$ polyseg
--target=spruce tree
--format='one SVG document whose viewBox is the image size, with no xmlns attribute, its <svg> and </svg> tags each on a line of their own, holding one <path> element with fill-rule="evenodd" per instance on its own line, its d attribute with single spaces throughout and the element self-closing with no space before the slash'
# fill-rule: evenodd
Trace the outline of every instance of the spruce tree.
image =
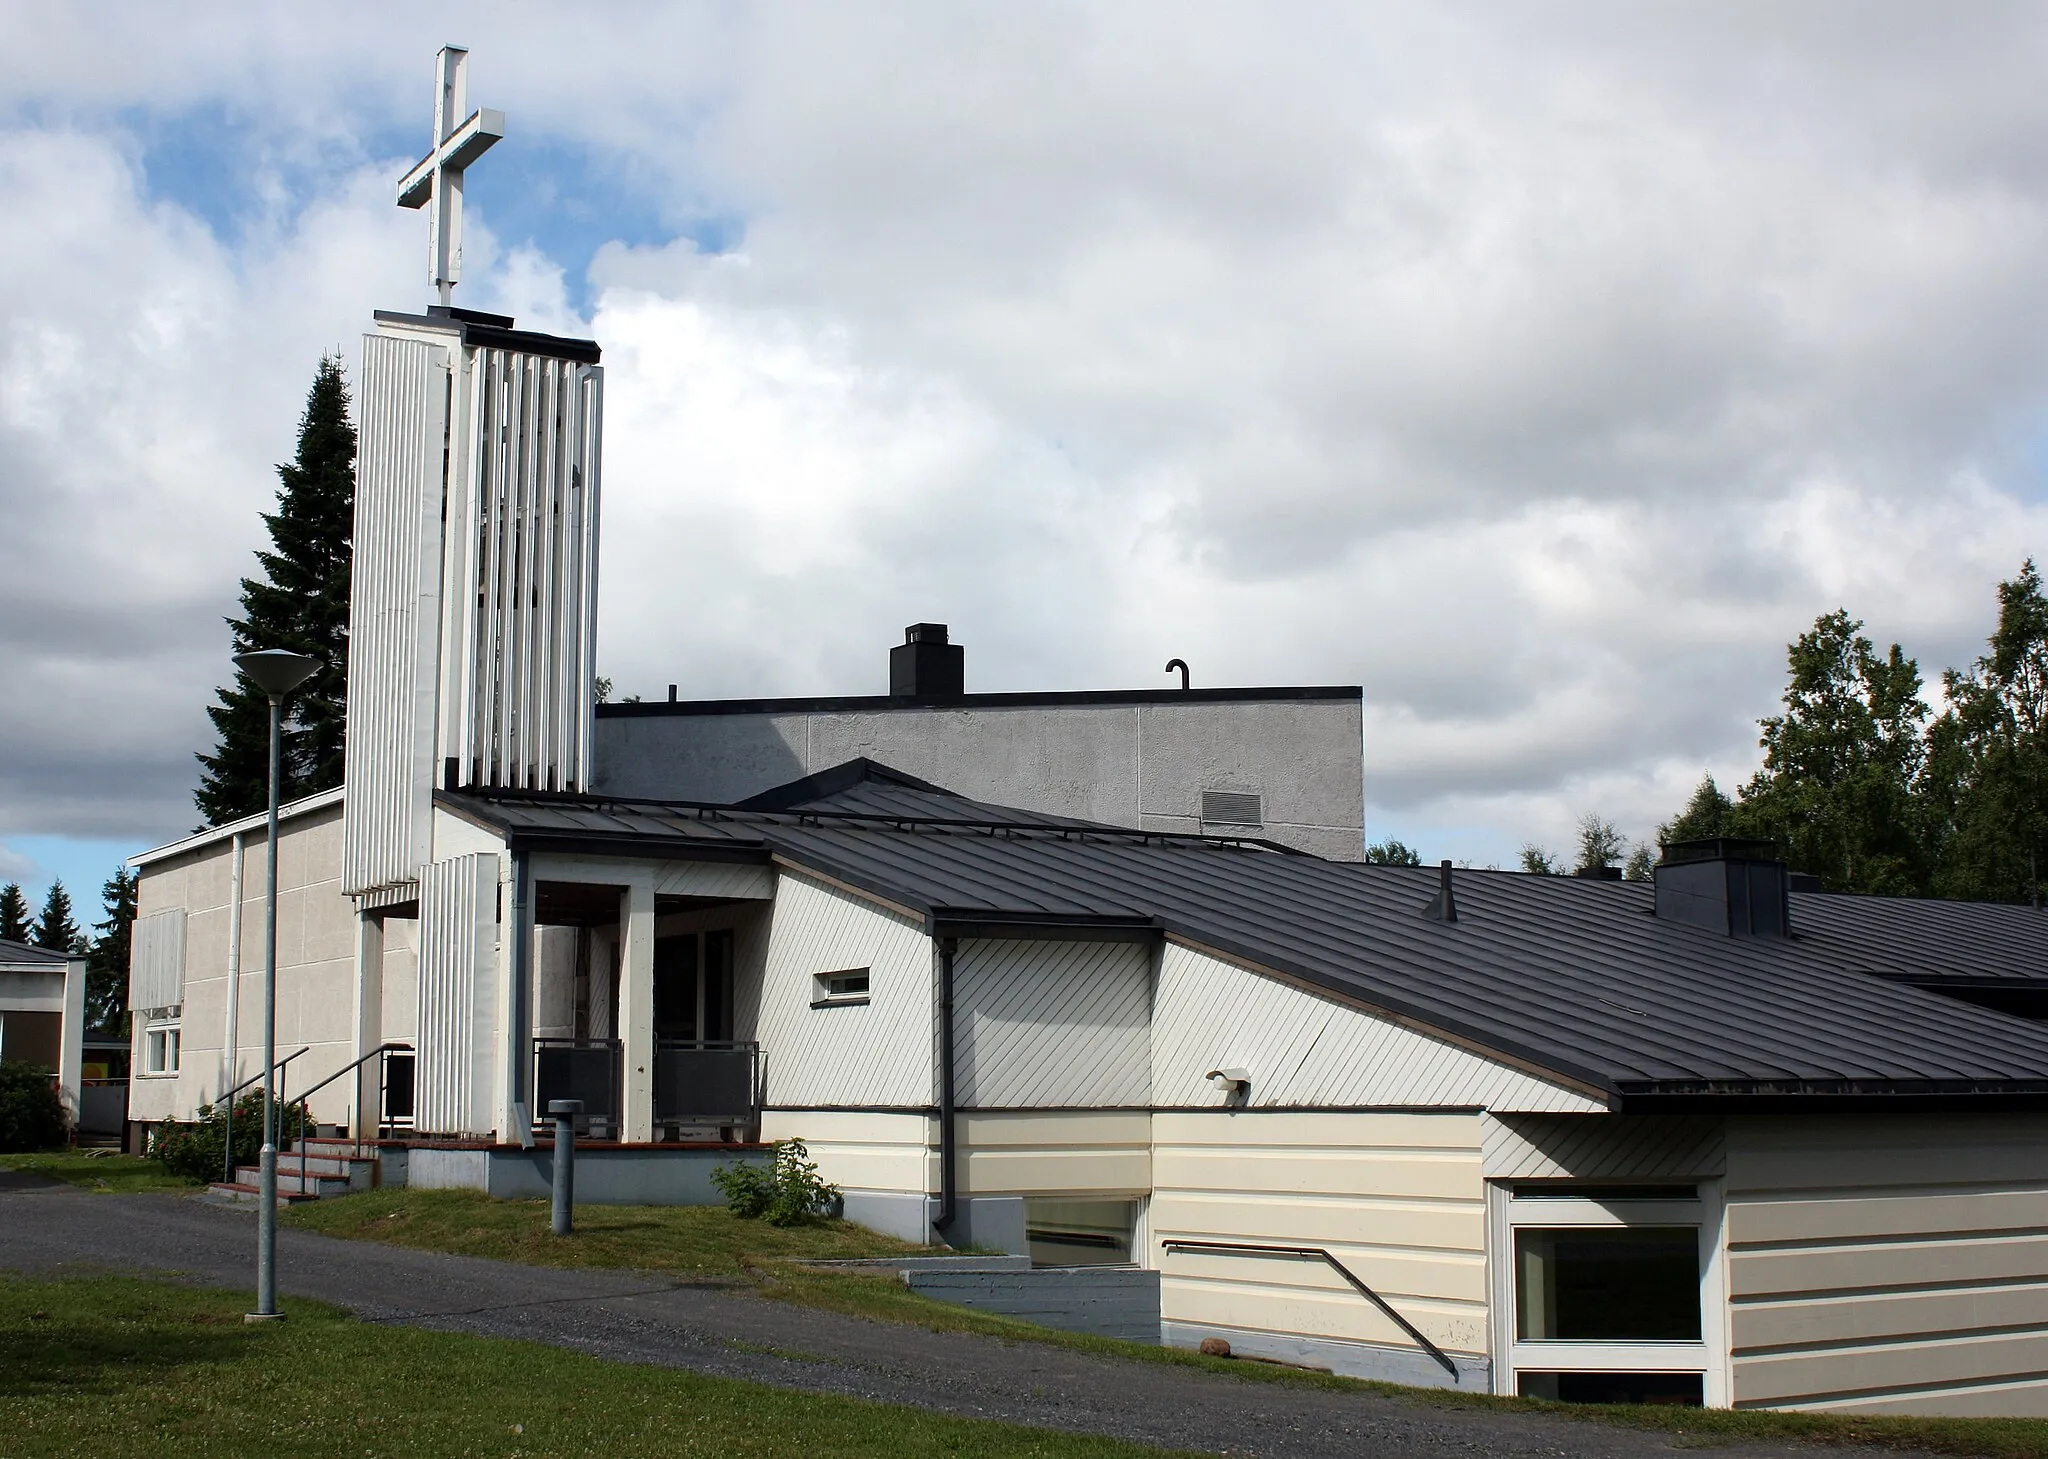
<svg viewBox="0 0 2048 1459">
<path fill-rule="evenodd" d="M 94 941 L 88 955 L 85 996 L 87 1027 L 124 1037 L 127 1032 L 127 989 L 132 925 L 136 917 L 139 874 L 117 866 L 115 876 L 103 885 L 104 920 L 94 924 L 100 935 Z"/>
<path fill-rule="evenodd" d="M 0 940 L 27 943 L 32 935 L 32 925 L 28 904 L 19 884 L 11 882 L 0 888 Z"/>
<path fill-rule="evenodd" d="M 349 416 L 349 392 L 337 358 L 327 355 L 319 364 L 300 424 L 296 459 L 279 467 L 277 510 L 263 516 L 273 549 L 257 553 L 264 579 L 242 579 L 242 616 L 228 620 L 236 653 L 262 648 L 283 648 L 319 659 L 323 666 L 288 702 L 281 767 L 280 797 L 286 801 L 337 786 L 342 781 L 348 611 L 357 435 Z M 207 709 L 220 738 L 214 753 L 198 755 L 204 772 L 194 800 L 211 825 L 263 810 L 267 802 L 269 701 L 238 671 L 234 685 L 218 690 L 218 702 Z"/>
<path fill-rule="evenodd" d="M 60 881 L 53 881 L 46 898 L 41 913 L 34 926 L 30 940 L 35 946 L 70 955 L 85 951 L 85 941 L 73 918 L 73 909 L 70 897 Z"/>
</svg>

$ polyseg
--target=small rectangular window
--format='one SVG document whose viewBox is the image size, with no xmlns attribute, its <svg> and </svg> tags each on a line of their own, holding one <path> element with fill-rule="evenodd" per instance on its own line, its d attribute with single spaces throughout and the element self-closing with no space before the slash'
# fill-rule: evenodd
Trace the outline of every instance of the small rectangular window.
<svg viewBox="0 0 2048 1459">
<path fill-rule="evenodd" d="M 144 1073 L 155 1075 L 178 1073 L 180 1053 L 180 1030 L 175 1024 L 150 1028 L 145 1031 Z"/>
<path fill-rule="evenodd" d="M 814 975 L 812 1007 L 865 1004 L 869 1002 L 870 988 L 870 969 L 858 968 Z"/>
</svg>

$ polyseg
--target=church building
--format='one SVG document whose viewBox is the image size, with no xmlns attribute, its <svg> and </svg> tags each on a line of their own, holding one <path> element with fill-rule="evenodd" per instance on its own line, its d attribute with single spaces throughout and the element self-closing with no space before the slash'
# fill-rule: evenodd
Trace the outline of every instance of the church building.
<svg viewBox="0 0 2048 1459">
<path fill-rule="evenodd" d="M 2048 1414 L 2048 1022 L 2048 925 L 2031 909 L 1868 899 L 1799 891 L 1766 846 L 1726 841 L 1668 847 L 1653 884 L 1363 864 L 1360 690 L 1344 687 L 978 695 L 942 625 L 914 624 L 891 652 L 889 694 L 835 699 L 594 703 L 603 384 L 599 349 L 447 303 L 379 316 L 364 342 L 345 788 L 286 806 L 280 829 L 279 1058 L 319 1125 L 375 1141 L 362 1159 L 304 1149 L 288 1168 L 308 1195 L 364 1178 L 537 1194 L 549 1162 L 548 1101 L 583 1100 L 585 1199 L 710 1201 L 709 1167 L 802 1136 L 854 1220 L 913 1240 L 1005 1248 L 1043 1265 L 1118 1264 L 1154 1283 L 1158 1337 L 1408 1383 L 1562 1398 L 1960 1414 Z M 259 1071 L 264 820 L 207 829 L 139 857 L 133 1119 L 184 1118 Z M 418 196 L 436 204 L 436 282 L 451 282 L 460 170 L 504 119 L 463 108 L 457 52 Z"/>
</svg>

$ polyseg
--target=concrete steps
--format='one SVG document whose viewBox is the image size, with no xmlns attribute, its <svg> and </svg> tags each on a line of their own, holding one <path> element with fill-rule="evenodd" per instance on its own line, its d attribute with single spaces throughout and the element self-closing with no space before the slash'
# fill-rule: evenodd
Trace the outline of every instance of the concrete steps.
<svg viewBox="0 0 2048 1459">
<path fill-rule="evenodd" d="M 293 1204 L 370 1189 L 380 1183 L 380 1157 L 368 1150 L 358 1150 L 353 1141 L 329 1137 L 312 1137 L 298 1141 L 289 1152 L 280 1152 L 277 1163 L 278 1203 Z M 212 1183 L 211 1191 L 231 1200 L 254 1202 L 260 1200 L 260 1167 L 253 1165 L 237 1166 L 233 1180 Z"/>
</svg>

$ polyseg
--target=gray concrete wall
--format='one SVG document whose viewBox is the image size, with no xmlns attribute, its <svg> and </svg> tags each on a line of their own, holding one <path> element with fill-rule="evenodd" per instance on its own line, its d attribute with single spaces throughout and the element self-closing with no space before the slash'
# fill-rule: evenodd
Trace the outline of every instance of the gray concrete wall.
<svg viewBox="0 0 2048 1459">
<path fill-rule="evenodd" d="M 575 1168 L 575 1196 L 580 1203 L 635 1205 L 722 1205 L 725 1199 L 712 1182 L 711 1175 L 720 1166 L 743 1163 L 764 1164 L 773 1156 L 769 1150 L 696 1149 L 579 1149 Z M 472 1189 L 503 1199 L 544 1199 L 552 1193 L 553 1149 L 438 1149 L 422 1147 L 409 1150 L 402 1182 L 418 1189 Z"/>
<path fill-rule="evenodd" d="M 897 706 L 795 712 L 649 714 L 597 719 L 595 789 L 624 796 L 731 802 L 863 755 L 980 801 L 1146 829 L 1193 832 L 1204 828 L 1199 813 L 1204 790 L 1257 791 L 1264 805 L 1263 837 L 1336 859 L 1363 859 L 1362 705 L 1356 698 L 1013 705 Z"/>
<path fill-rule="evenodd" d="M 1205 1338 L 1216 1337 L 1229 1343 L 1234 1355 L 1267 1359 L 1313 1369 L 1324 1369 L 1337 1375 L 1417 1387 L 1454 1388 L 1480 1394 L 1491 1392 L 1491 1365 L 1488 1358 L 1463 1354 L 1449 1354 L 1457 1372 L 1456 1378 L 1418 1348 L 1236 1328 L 1225 1325 L 1162 1322 L 1159 1340 L 1161 1345 L 1196 1350 Z"/>
<path fill-rule="evenodd" d="M 1160 1341 L 1160 1278 L 1158 1272 L 1122 1267 L 1091 1267 L 1026 1270 L 906 1270 L 902 1277 L 911 1290 L 935 1299 L 1018 1318 L 1052 1328 L 1154 1344 Z"/>
</svg>

